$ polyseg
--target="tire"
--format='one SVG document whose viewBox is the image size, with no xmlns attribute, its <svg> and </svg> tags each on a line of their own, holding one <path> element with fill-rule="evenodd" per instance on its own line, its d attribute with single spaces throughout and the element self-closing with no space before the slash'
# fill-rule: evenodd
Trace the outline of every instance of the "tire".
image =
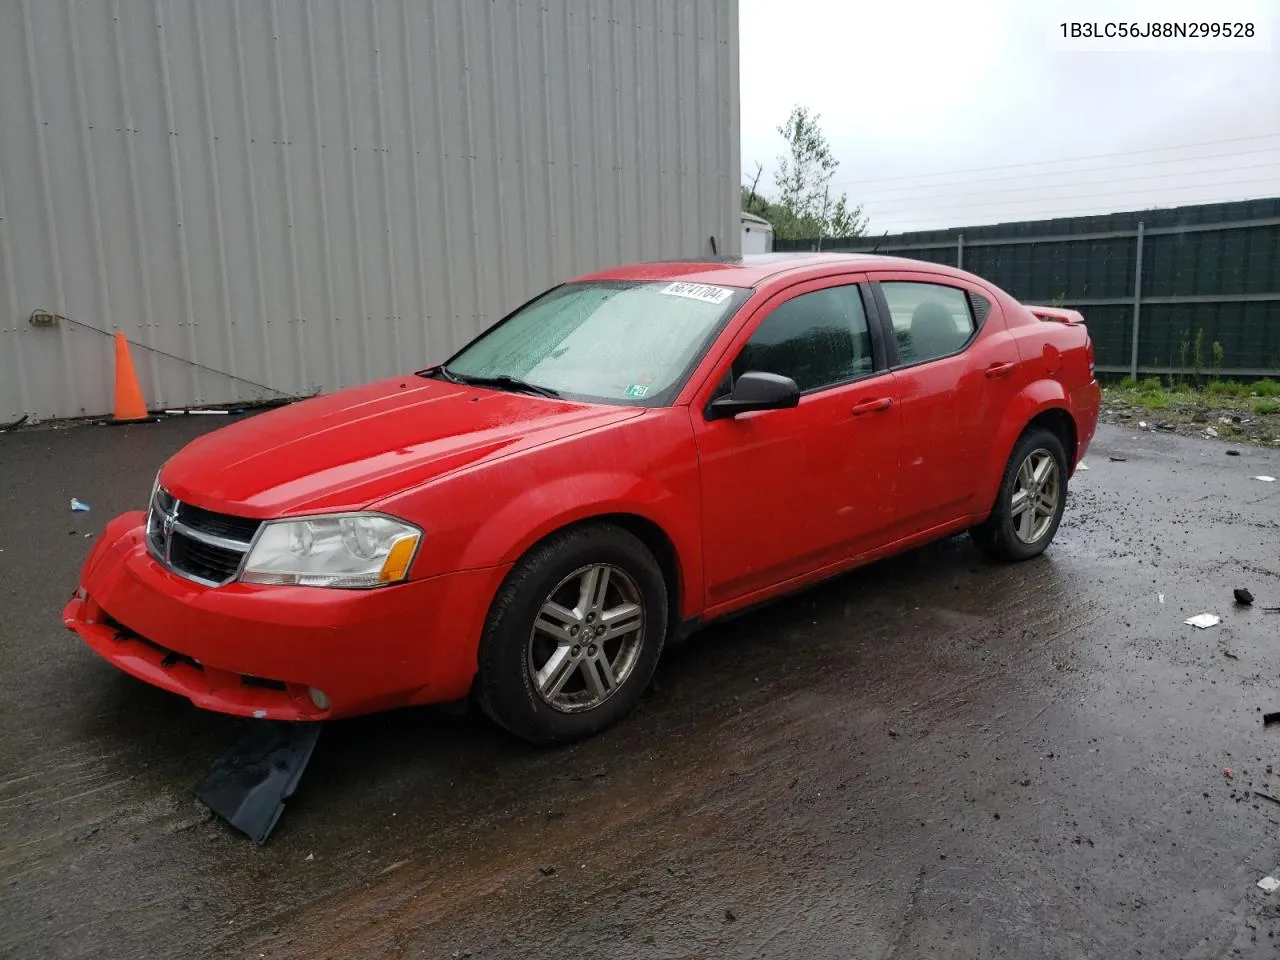
<svg viewBox="0 0 1280 960">
<path fill-rule="evenodd" d="M 503 583 L 491 607 L 480 646 L 476 700 L 490 719 L 516 736 L 537 744 L 562 743 L 588 737 L 615 723 L 636 705 L 653 674 L 666 638 L 669 602 L 666 584 L 657 560 L 639 539 L 618 527 L 602 524 L 567 529 L 545 540 L 519 561 Z"/>
<path fill-rule="evenodd" d="M 991 515 L 986 521 L 970 530 L 971 537 L 977 547 L 989 558 L 1006 561 L 1024 561 L 1042 554 L 1054 538 L 1064 511 L 1067 492 L 1067 458 L 1061 441 L 1053 432 L 1041 427 L 1031 427 L 1021 436 L 1014 448 L 1005 470 Z M 1032 471 L 1050 463 L 1039 492 L 1053 498 L 1052 511 L 1045 500 L 1033 500 L 1031 508 L 1020 508 L 1028 499 L 1029 481 L 1034 482 L 1024 471 L 1025 464 L 1031 464 Z M 1038 509 L 1037 503 L 1044 504 L 1046 509 Z M 1033 514 L 1029 521 L 1027 513 Z"/>
</svg>

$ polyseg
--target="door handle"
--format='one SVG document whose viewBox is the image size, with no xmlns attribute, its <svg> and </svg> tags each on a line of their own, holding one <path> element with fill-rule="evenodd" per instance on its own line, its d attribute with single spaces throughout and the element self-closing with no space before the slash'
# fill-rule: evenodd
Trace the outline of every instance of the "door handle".
<svg viewBox="0 0 1280 960">
<path fill-rule="evenodd" d="M 989 379 L 1003 379 L 1009 377 L 1013 372 L 1016 366 L 1015 362 L 1001 362 L 990 365 L 985 372 L 985 376 Z"/>
<path fill-rule="evenodd" d="M 864 401 L 857 404 L 851 410 L 855 417 L 861 415 L 886 411 L 892 407 L 893 403 L 893 399 L 889 397 L 885 397 Z"/>
</svg>

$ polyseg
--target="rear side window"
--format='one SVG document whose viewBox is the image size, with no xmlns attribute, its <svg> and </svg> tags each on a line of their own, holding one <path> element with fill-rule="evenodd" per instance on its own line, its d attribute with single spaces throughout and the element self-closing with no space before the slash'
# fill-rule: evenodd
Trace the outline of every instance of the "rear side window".
<svg viewBox="0 0 1280 960">
<path fill-rule="evenodd" d="M 954 287 L 918 282 L 882 282 L 880 286 L 893 326 L 898 349 L 900 365 L 906 366 L 958 353 L 972 337 L 976 327 L 965 291 Z"/>
<path fill-rule="evenodd" d="M 748 371 L 772 373 L 792 378 L 802 391 L 810 391 L 850 381 L 874 371 L 874 363 L 870 333 L 860 294 L 856 285 L 846 285 L 803 294 L 781 304 L 764 319 L 734 362 L 732 371 L 735 378 Z"/>
</svg>

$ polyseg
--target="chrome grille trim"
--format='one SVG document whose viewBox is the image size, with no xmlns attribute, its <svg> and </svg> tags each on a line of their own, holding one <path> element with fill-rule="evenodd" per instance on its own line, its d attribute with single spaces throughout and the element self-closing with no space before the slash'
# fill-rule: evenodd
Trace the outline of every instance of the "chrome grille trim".
<svg viewBox="0 0 1280 960">
<path fill-rule="evenodd" d="M 158 485 L 148 511 L 145 540 L 150 554 L 167 569 L 184 578 L 208 587 L 219 587 L 236 579 L 262 523 L 251 519 L 219 514 L 194 506 L 184 515 L 184 504 Z M 253 530 L 253 536 L 245 540 L 207 531 L 198 526 L 203 522 L 221 531 L 232 529 Z M 231 554 L 233 558 L 221 558 L 204 547 Z"/>
<path fill-rule="evenodd" d="M 190 538 L 212 546 L 227 550 L 246 552 L 251 543 L 203 532 L 180 521 L 176 521 L 173 525 L 173 532 L 182 534 Z"/>
</svg>

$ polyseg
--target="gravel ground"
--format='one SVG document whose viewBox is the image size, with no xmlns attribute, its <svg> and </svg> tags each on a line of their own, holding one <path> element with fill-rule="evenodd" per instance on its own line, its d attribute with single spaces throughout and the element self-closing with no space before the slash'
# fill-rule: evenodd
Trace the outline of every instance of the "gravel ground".
<svg viewBox="0 0 1280 960">
<path fill-rule="evenodd" d="M 413 710 L 329 725 L 275 836 L 261 849 L 204 813 L 189 789 L 246 723 L 204 712 L 114 671 L 63 630 L 58 617 L 88 543 L 114 513 L 141 504 L 160 460 L 209 424 L 178 421 L 141 426 L 21 432 L 0 440 L 0 957 L 8 959 L 104 957 L 711 957 L 882 958 L 1276 957 L 1280 897 L 1257 887 L 1280 863 L 1280 726 L 1264 727 L 1261 712 L 1280 709 L 1280 617 L 1260 608 L 1280 604 L 1280 487 L 1250 477 L 1280 474 L 1280 450 L 1244 445 L 1229 458 L 1222 443 L 1104 425 L 1073 487 L 1064 526 L 1046 557 L 1018 566 L 985 564 L 963 538 L 914 552 L 705 631 L 663 658 L 654 692 L 629 719 L 594 740 L 558 750 L 529 749 L 477 719 Z M 1197 631 L 1182 621 L 1205 611 L 1222 616 L 1219 626 Z M 1252 609 L 1232 605 L 1238 585 L 1258 596 Z M 93 504 L 92 514 L 70 514 L 71 495 Z"/>
</svg>

